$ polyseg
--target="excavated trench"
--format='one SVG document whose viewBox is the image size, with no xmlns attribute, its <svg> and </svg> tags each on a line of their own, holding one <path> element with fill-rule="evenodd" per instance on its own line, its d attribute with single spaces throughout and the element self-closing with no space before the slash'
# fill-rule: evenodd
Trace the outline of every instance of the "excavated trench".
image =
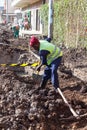
<svg viewBox="0 0 87 130">
<path fill-rule="evenodd" d="M 24 67 L 14 66 L 16 67 L 6 66 L 0 66 L 0 129 L 3 130 L 86 130 L 87 128 L 87 118 L 86 116 L 82 118 L 76 119 L 77 118 L 72 118 L 72 114 L 69 109 L 69 108 L 64 102 L 59 94 L 55 92 L 53 87 L 49 80 L 48 84 L 45 89 L 37 92 L 36 91 L 39 86 L 38 82 L 32 78 L 32 74 L 33 70 L 30 66 Z M 78 68 L 79 70 L 79 64 L 81 69 L 82 65 L 85 69 L 84 64 L 85 66 L 87 65 L 85 61 L 87 57 L 86 52 L 85 50 L 82 50 L 84 57 L 84 58 L 80 56 L 81 50 L 77 51 L 77 50 L 72 51 L 66 50 L 65 53 L 66 51 L 63 62 L 60 67 L 59 70 L 59 74 L 60 88 L 63 93 L 68 101 L 76 112 L 81 115 L 87 113 L 87 93 L 83 94 L 80 93 L 80 88 L 83 86 L 87 85 L 87 79 L 77 78 L 77 73 L 74 77 L 73 75 L 75 70 L 74 69 Z M 27 39 L 14 39 L 12 44 L 8 45 L 2 44 L 0 44 L 0 64 L 11 63 L 21 63 L 30 62 L 32 63 L 37 61 L 36 57 L 35 57 L 29 52 L 28 51 L 28 47 L 26 43 L 25 43 Z M 86 75 L 87 69 L 85 72 L 84 70 L 84 75 Z M 78 54 L 77 57 L 73 57 L 77 54 Z M 82 61 L 83 65 L 79 63 L 81 63 Z"/>
</svg>

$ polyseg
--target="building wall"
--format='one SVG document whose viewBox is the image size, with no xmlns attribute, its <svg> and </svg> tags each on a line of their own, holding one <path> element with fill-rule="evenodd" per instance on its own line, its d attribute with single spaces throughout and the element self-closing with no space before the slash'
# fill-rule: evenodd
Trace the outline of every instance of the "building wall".
<svg viewBox="0 0 87 130">
<path fill-rule="evenodd" d="M 12 0 L 5 0 L 5 2 L 4 6 L 8 13 L 14 13 L 15 8 L 11 6 L 11 4 Z"/>
<path fill-rule="evenodd" d="M 27 13 L 28 14 L 29 11 L 30 11 L 30 22 L 31 22 L 31 27 L 32 27 L 32 30 L 38 30 L 38 31 L 41 31 L 42 29 L 41 19 L 39 15 L 39 10 L 41 5 L 45 3 L 48 3 L 49 2 L 49 0 L 44 0 L 42 1 L 42 0 L 40 0 L 39 1 L 32 4 L 26 4 L 25 7 L 23 7 L 22 3 L 21 4 L 23 8 L 21 8 L 21 10 L 24 17 L 24 13 Z M 21 2 L 23 2 L 21 1 Z M 32 1 L 32 0 L 31 0 Z M 17 5 L 16 6 L 17 6 Z"/>
<path fill-rule="evenodd" d="M 32 30 L 36 30 L 40 31 L 41 29 L 41 25 L 40 21 L 39 12 L 40 7 L 42 4 L 42 2 L 40 1 L 36 3 L 30 6 L 29 5 L 29 9 L 31 12 L 31 24 Z M 38 17 L 38 18 L 37 19 L 37 17 Z"/>
<path fill-rule="evenodd" d="M 15 15 L 14 14 L 14 8 L 11 7 L 11 0 L 4 0 L 4 10 L 2 12 L 2 18 L 4 22 L 6 19 L 6 22 L 12 22 Z"/>
<path fill-rule="evenodd" d="M 42 1 L 38 1 L 40 2 L 36 2 L 35 4 L 31 4 L 31 5 L 22 9 L 22 13 L 24 17 L 24 14 L 28 14 L 29 10 L 30 12 L 30 17 L 31 29 L 34 30 L 41 31 L 42 29 L 41 30 L 42 27 L 40 21 L 39 13 L 38 10 L 39 10 L 42 3 Z"/>
</svg>

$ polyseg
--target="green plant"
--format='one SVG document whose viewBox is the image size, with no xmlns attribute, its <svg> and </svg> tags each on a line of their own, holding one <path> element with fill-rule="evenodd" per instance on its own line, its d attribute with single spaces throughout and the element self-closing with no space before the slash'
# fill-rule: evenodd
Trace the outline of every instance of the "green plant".
<svg viewBox="0 0 87 130">
<path fill-rule="evenodd" d="M 63 43 L 66 45 L 64 46 L 73 47 L 78 47 L 80 45 L 84 45 L 82 46 L 86 45 L 87 41 L 87 30 L 86 32 L 87 28 L 87 0 L 59 0 L 61 1 L 54 2 L 53 6 L 54 10 L 53 19 L 53 42 L 55 42 L 57 44 Z M 44 4 L 46 5 L 42 5 L 40 12 L 41 17 L 43 24 L 43 30 L 44 34 L 48 34 L 48 4 Z"/>
</svg>

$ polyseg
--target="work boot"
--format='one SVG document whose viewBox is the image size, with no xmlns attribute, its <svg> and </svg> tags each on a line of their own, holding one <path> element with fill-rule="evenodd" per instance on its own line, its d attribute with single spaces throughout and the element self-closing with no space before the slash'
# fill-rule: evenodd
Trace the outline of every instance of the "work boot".
<svg viewBox="0 0 87 130">
<path fill-rule="evenodd" d="M 79 91 L 82 93 L 86 93 L 87 91 L 87 86 L 82 86 L 81 90 Z"/>
</svg>

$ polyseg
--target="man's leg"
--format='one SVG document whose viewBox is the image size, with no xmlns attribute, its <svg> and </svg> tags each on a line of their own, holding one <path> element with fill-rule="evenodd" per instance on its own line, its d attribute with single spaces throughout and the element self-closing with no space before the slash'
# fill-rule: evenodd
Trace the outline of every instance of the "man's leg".
<svg viewBox="0 0 87 130">
<path fill-rule="evenodd" d="M 51 80 L 54 87 L 56 90 L 59 86 L 58 72 L 57 71 L 59 66 L 61 62 L 62 57 L 61 57 L 57 59 L 53 62 L 52 61 L 51 68 Z"/>
<path fill-rule="evenodd" d="M 48 79 L 52 78 L 51 77 L 51 71 L 50 67 L 46 67 L 44 71 L 44 76 L 43 74 L 42 80 L 40 86 L 40 88 L 44 89 L 47 83 Z"/>
<path fill-rule="evenodd" d="M 39 88 L 34 91 L 35 92 L 37 92 L 35 93 L 39 92 L 39 90 L 44 89 L 46 86 L 48 79 L 52 78 L 51 77 L 51 69 L 48 67 L 46 67 L 44 71 L 44 73 L 42 79 L 42 80 L 39 87 L 37 87 Z"/>
</svg>

